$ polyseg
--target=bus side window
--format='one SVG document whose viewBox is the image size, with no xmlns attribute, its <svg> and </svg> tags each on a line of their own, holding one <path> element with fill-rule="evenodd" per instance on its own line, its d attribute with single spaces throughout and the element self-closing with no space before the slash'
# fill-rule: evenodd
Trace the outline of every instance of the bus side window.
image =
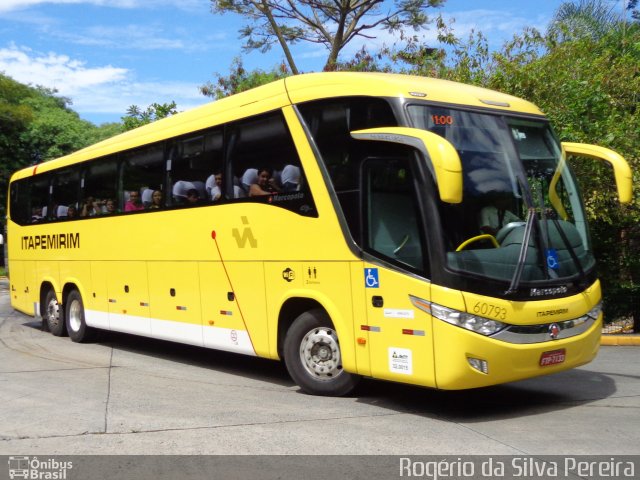
<svg viewBox="0 0 640 480">
<path fill-rule="evenodd" d="M 165 173 L 164 148 L 164 142 L 126 152 L 122 157 L 122 174 L 123 196 L 121 203 L 125 212 L 132 212 L 141 211 L 151 206 L 153 202 L 152 196 L 154 191 L 158 191 L 162 193 Z M 157 208 L 165 206 L 161 201 Z"/>
<path fill-rule="evenodd" d="M 55 211 L 52 212 L 57 220 L 75 219 L 78 215 L 78 199 L 80 192 L 80 172 L 72 170 L 61 171 L 56 171 L 53 181 L 52 190 L 52 204 Z"/>
<path fill-rule="evenodd" d="M 32 223 L 37 223 L 44 222 L 55 219 L 49 193 L 50 189 L 51 176 L 48 174 L 33 178 L 31 182 L 30 195 L 30 204 L 32 212 Z"/>
<path fill-rule="evenodd" d="M 10 211 L 11 219 L 15 222 L 21 225 L 25 225 L 31 223 L 34 221 L 32 209 L 36 207 L 31 207 L 30 192 L 31 182 L 29 178 L 24 178 L 26 179 L 19 180 L 11 184 L 10 197 L 11 195 Z M 41 208 L 39 217 L 41 217 Z"/>
<path fill-rule="evenodd" d="M 322 159 L 333 182 L 336 192 L 352 190 L 358 188 L 359 182 L 358 174 L 359 170 L 359 163 L 353 161 L 353 150 L 359 148 L 356 140 L 351 137 L 350 132 L 354 130 L 398 125 L 390 105 L 382 99 L 359 97 L 314 101 L 299 105 L 299 109 L 320 152 Z"/>
<path fill-rule="evenodd" d="M 188 206 L 205 205 L 215 201 L 220 201 L 224 196 L 224 189 L 220 187 L 216 181 L 216 174 L 222 183 L 223 133 L 222 128 L 217 128 L 179 139 L 171 146 L 169 155 L 171 167 L 169 174 L 169 200 L 172 206 Z"/>
<path fill-rule="evenodd" d="M 230 141 L 230 171 L 233 190 L 233 198 L 248 201 L 266 203 L 288 209 L 302 215 L 313 216 L 317 215 L 310 190 L 306 182 L 300 159 L 287 125 L 280 111 L 248 119 L 231 126 Z"/>
<path fill-rule="evenodd" d="M 361 161 L 366 155 L 362 150 L 367 147 L 351 137 L 350 132 L 359 129 L 399 125 L 387 100 L 364 97 L 346 97 L 346 98 L 312 101 L 297 106 L 319 151 L 321 158 L 330 177 L 352 237 L 359 244 L 361 243 L 360 200 L 360 173 Z"/>
<path fill-rule="evenodd" d="M 92 163 L 88 167 L 84 173 L 83 190 L 83 198 L 79 216 L 94 216 L 109 213 L 115 213 L 121 206 L 117 203 L 118 195 L 119 173 L 117 157 L 114 155 Z"/>
</svg>

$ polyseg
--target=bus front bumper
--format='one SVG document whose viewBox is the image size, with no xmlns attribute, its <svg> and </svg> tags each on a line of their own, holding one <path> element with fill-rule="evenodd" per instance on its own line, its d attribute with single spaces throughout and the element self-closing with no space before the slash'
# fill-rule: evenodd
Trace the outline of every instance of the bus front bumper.
<svg viewBox="0 0 640 480">
<path fill-rule="evenodd" d="M 593 360 L 599 349 L 602 326 L 602 313 L 587 331 L 573 337 L 530 344 L 519 344 L 493 339 L 441 321 L 434 319 L 435 378 L 437 388 L 448 390 L 467 389 L 493 385 L 555 373 L 577 367 Z"/>
</svg>

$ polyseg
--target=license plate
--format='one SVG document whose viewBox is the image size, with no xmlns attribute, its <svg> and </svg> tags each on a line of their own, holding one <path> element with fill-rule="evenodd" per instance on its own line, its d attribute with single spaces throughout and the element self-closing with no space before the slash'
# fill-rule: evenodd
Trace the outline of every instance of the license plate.
<svg viewBox="0 0 640 480">
<path fill-rule="evenodd" d="M 567 350 L 563 349 L 556 350 L 545 352 L 541 355 L 540 360 L 540 366 L 547 366 L 559 364 L 565 361 L 566 355 L 566 351 Z"/>
</svg>

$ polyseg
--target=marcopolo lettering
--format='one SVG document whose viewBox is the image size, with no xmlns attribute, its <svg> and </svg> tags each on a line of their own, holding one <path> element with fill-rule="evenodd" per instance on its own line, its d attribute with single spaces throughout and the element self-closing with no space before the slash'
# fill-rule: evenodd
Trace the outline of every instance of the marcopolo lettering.
<svg viewBox="0 0 640 480">
<path fill-rule="evenodd" d="M 21 239 L 21 245 L 23 250 L 35 250 L 58 249 L 67 249 L 80 248 L 80 238 L 79 233 L 62 233 L 47 235 L 35 235 L 23 236 Z"/>
</svg>

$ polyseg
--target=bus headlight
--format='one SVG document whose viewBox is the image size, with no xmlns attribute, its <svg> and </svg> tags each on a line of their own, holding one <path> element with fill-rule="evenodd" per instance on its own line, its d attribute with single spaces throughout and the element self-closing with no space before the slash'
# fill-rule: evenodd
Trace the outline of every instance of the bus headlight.
<svg viewBox="0 0 640 480">
<path fill-rule="evenodd" d="M 587 316 L 595 320 L 597 320 L 599 316 L 602 311 L 602 302 L 598 302 L 588 313 L 587 311 Z"/>
<path fill-rule="evenodd" d="M 432 315 L 437 318 L 446 322 L 486 336 L 492 335 L 505 328 L 507 324 L 491 319 L 470 314 L 445 307 L 435 304 L 431 304 Z"/>
</svg>

